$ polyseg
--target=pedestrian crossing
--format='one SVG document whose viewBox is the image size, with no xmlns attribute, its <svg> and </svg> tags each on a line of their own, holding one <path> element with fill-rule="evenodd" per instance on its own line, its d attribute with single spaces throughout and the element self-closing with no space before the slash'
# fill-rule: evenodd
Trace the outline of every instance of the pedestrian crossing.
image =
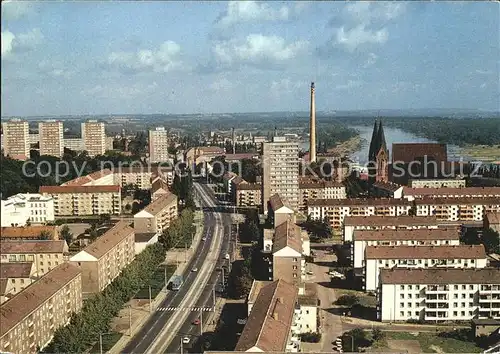
<svg viewBox="0 0 500 354">
<path fill-rule="evenodd" d="M 185 311 L 200 312 L 198 311 L 208 312 L 213 311 L 213 307 L 159 307 L 155 310 L 157 311 L 166 312 L 181 311 Z"/>
</svg>

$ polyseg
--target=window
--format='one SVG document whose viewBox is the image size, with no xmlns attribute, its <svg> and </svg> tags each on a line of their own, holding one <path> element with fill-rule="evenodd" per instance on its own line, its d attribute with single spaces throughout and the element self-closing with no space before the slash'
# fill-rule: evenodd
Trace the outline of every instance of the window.
<svg viewBox="0 0 500 354">
<path fill-rule="evenodd" d="M 454 304 L 453 302 L 453 307 L 456 307 L 454 308 L 458 307 L 458 303 L 456 301 Z"/>
<path fill-rule="evenodd" d="M 412 307 L 412 303 L 410 302 L 408 302 L 407 305 L 407 307 L 411 308 Z"/>
<path fill-rule="evenodd" d="M 454 299 L 458 299 L 458 294 L 454 294 Z"/>
<path fill-rule="evenodd" d="M 400 299 L 404 299 L 404 294 L 400 294 Z"/>
<path fill-rule="evenodd" d="M 473 302 L 469 302 L 469 307 L 473 307 Z"/>
<path fill-rule="evenodd" d="M 420 315 L 418 311 L 415 311 L 415 316 L 418 317 Z"/>
<path fill-rule="evenodd" d="M 458 285 L 454 285 L 454 290 L 458 290 Z"/>
<path fill-rule="evenodd" d="M 408 298 L 411 299 L 412 299 L 412 294 L 408 294 Z"/>
<path fill-rule="evenodd" d="M 462 290 L 466 290 L 466 285 L 462 285 Z"/>
<path fill-rule="evenodd" d="M 400 304 L 401 309 L 402 308 L 404 307 L 404 303 L 402 301 Z"/>
<path fill-rule="evenodd" d="M 408 318 L 409 317 L 411 317 L 411 313 L 409 310 L 407 313 Z"/>
<path fill-rule="evenodd" d="M 454 310 L 453 315 L 455 318 L 458 314 L 458 312 L 456 311 L 455 312 Z"/>
<path fill-rule="evenodd" d="M 474 288 L 474 286 L 473 285 L 469 285 L 469 290 L 473 290 Z"/>
<path fill-rule="evenodd" d="M 405 289 L 404 285 L 401 285 L 400 288 L 400 290 L 404 290 Z"/>
<path fill-rule="evenodd" d="M 461 316 L 465 316 L 465 311 L 461 311 Z"/>
<path fill-rule="evenodd" d="M 461 294 L 461 298 L 464 299 L 466 298 L 466 294 Z"/>
<path fill-rule="evenodd" d="M 474 298 L 474 294 L 472 293 L 470 293 L 469 296 L 470 299 L 473 299 Z"/>
<path fill-rule="evenodd" d="M 408 285 L 408 289 L 411 290 L 412 290 L 412 285 Z"/>
<path fill-rule="evenodd" d="M 404 311 L 400 311 L 400 316 L 403 317 L 404 315 Z"/>
<path fill-rule="evenodd" d="M 461 305 L 461 307 L 465 307 L 465 302 L 462 302 Z"/>
<path fill-rule="evenodd" d="M 420 288 L 420 286 L 418 285 L 416 285 L 416 290 L 419 290 Z"/>
</svg>

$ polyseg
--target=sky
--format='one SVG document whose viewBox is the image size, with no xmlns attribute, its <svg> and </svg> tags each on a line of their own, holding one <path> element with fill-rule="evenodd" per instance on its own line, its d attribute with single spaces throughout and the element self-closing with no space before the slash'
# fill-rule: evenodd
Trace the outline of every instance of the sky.
<svg viewBox="0 0 500 354">
<path fill-rule="evenodd" d="M 499 110 L 500 6 L 495 2 L 325 2 L 256 2 L 252 1 L 222 2 L 168 1 L 94 2 L 4 1 L 1 7 L 1 115 L 7 116 L 164 113 L 169 114 L 289 111 L 307 111 L 309 107 L 309 85 L 314 80 L 316 88 L 317 111 L 385 109 L 449 108 Z"/>
</svg>

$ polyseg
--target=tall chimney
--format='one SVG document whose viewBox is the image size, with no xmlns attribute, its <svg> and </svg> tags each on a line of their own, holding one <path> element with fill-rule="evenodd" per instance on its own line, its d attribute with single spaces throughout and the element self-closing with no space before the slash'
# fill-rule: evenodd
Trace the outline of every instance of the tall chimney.
<svg viewBox="0 0 500 354">
<path fill-rule="evenodd" d="M 232 131 L 232 142 L 233 152 L 231 153 L 236 154 L 235 145 L 236 145 L 235 138 L 235 130 L 233 126 Z"/>
<path fill-rule="evenodd" d="M 310 139 L 309 160 L 311 162 L 316 162 L 316 139 L 315 104 L 315 89 L 314 82 L 311 83 L 310 95 L 311 93 L 310 102 Z"/>
</svg>

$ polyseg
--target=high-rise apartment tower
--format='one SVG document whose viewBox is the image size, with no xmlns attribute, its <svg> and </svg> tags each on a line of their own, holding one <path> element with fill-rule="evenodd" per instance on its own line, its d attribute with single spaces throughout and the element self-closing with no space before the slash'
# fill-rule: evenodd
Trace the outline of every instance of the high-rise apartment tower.
<svg viewBox="0 0 500 354">
<path fill-rule="evenodd" d="M 39 135 L 40 155 L 49 155 L 58 157 L 62 157 L 64 152 L 63 127 L 63 121 L 49 120 L 51 121 L 39 122 Z"/>
</svg>

